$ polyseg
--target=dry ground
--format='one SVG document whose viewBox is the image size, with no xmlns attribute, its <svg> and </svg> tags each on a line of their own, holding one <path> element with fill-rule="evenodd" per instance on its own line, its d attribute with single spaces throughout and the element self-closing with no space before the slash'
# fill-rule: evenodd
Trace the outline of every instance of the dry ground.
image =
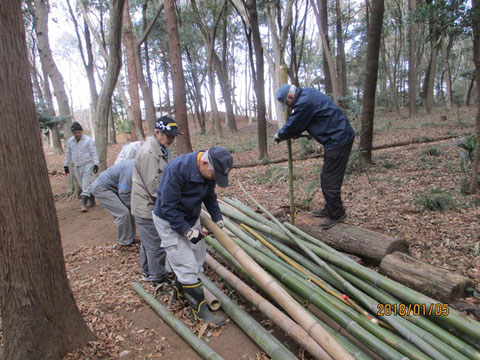
<svg viewBox="0 0 480 360">
<path fill-rule="evenodd" d="M 457 109 L 450 111 L 440 109 L 436 114 L 411 120 L 390 114 L 376 118 L 374 145 L 384 145 L 411 140 L 411 145 L 374 151 L 375 166 L 360 168 L 357 151 L 353 151 L 343 189 L 343 195 L 349 216 L 348 223 L 393 236 L 404 238 L 409 243 L 411 253 L 418 259 L 472 278 L 479 291 L 480 267 L 479 246 L 480 196 L 463 196 L 461 189 L 468 175 L 460 169 L 459 149 L 455 144 L 465 135 L 474 132 L 473 110 Z M 198 359 L 197 355 L 137 297 L 131 287 L 131 282 L 139 280 L 138 252 L 119 252 L 111 247 L 115 244 L 115 228 L 109 215 L 99 205 L 85 214 L 79 213 L 79 202 L 65 199 L 66 183 L 64 175 L 58 174 L 51 178 L 61 230 L 68 273 L 75 296 L 87 322 L 97 336 L 98 341 L 67 358 L 111 358 L 134 359 L 152 358 L 173 359 Z M 219 196 L 235 197 L 249 203 L 237 184 L 238 179 L 252 195 L 270 209 L 288 205 L 288 193 L 287 162 L 232 170 L 230 188 L 219 190 Z M 206 148 L 213 145 L 225 146 L 232 152 L 236 163 L 248 163 L 256 160 L 256 125 L 247 126 L 243 118 L 239 120 L 239 134 L 226 133 L 221 140 L 212 134 L 202 135 L 191 132 L 194 149 Z M 220 330 L 209 330 L 205 338 L 212 347 L 227 359 L 258 359 L 265 355 L 234 323 L 230 322 Z M 295 162 L 295 189 L 297 212 L 303 212 L 322 207 L 322 197 L 318 182 L 322 160 L 319 158 Z M 447 199 L 450 209 L 443 211 L 431 211 L 424 208 L 420 200 L 440 194 Z M 277 125 L 271 122 L 268 127 L 269 157 L 273 159 L 284 157 L 287 153 L 285 144 L 274 145 L 272 141 Z M 319 149 L 316 144 L 294 142 L 294 157 L 300 157 Z M 49 169 L 62 171 L 62 157 L 46 152 Z M 113 162 L 121 148 L 121 144 L 109 147 L 109 165 Z M 447 140 L 422 143 L 446 135 L 458 137 Z M 447 115 L 447 121 L 440 120 L 440 115 Z M 291 351 L 298 352 L 293 346 Z"/>
</svg>

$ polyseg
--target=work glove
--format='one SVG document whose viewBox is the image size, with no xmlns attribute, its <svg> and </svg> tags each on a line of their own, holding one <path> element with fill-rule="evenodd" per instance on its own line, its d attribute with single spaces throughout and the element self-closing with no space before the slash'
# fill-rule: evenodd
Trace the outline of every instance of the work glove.
<svg viewBox="0 0 480 360">
<path fill-rule="evenodd" d="M 93 169 L 93 173 L 95 174 L 98 173 L 98 165 L 94 165 Z"/>
<path fill-rule="evenodd" d="M 224 221 L 222 220 L 217 221 L 216 223 L 218 227 L 223 228 L 224 226 Z"/>
<path fill-rule="evenodd" d="M 274 137 L 274 141 L 278 144 L 282 141 L 278 135 L 277 133 Z"/>
<path fill-rule="evenodd" d="M 192 228 L 185 233 L 185 235 L 189 240 L 191 243 L 196 244 L 205 237 L 198 229 L 194 229 Z"/>
<path fill-rule="evenodd" d="M 69 167 L 68 166 L 64 166 L 64 170 L 65 174 L 69 174 Z"/>
</svg>

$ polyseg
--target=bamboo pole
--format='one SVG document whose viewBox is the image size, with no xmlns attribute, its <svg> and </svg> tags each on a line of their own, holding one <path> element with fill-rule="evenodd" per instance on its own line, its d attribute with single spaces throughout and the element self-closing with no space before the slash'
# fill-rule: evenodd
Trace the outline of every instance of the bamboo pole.
<svg viewBox="0 0 480 360">
<path fill-rule="evenodd" d="M 317 359 L 323 359 L 328 360 L 332 359 L 308 334 L 307 332 L 282 312 L 257 293 L 253 291 L 250 287 L 229 271 L 208 254 L 207 253 L 206 261 L 207 265 L 215 271 L 222 279 L 226 281 L 278 326 L 301 346 Z"/>
<path fill-rule="evenodd" d="M 240 212 L 245 214 L 255 220 L 263 224 L 271 227 L 272 228 L 279 230 L 279 229 L 276 224 L 275 224 L 260 214 L 256 212 L 243 203 L 239 200 L 235 198 L 234 199 L 226 198 L 222 198 L 223 201 Z"/>
<path fill-rule="evenodd" d="M 200 274 L 200 278 L 205 286 L 214 295 L 221 301 L 222 309 L 228 314 L 230 318 L 234 320 L 238 326 L 244 330 L 273 360 L 292 360 L 297 359 L 284 345 L 266 330 L 246 312 L 242 309 L 211 282 L 204 274 Z"/>
<path fill-rule="evenodd" d="M 220 309 L 221 305 L 220 301 L 205 287 L 203 287 L 203 290 L 206 302 L 208 306 L 212 311 L 216 311 Z"/>
<path fill-rule="evenodd" d="M 187 327 L 179 320 L 163 305 L 150 294 L 139 284 L 134 282 L 132 285 L 134 289 L 152 308 L 157 314 L 199 354 L 203 359 L 214 360 L 222 360 L 223 358 L 216 353 L 200 339 Z"/>
<path fill-rule="evenodd" d="M 279 284 L 256 263 L 206 215 L 202 212 L 200 216 L 202 224 L 215 235 L 216 239 L 249 271 L 279 303 L 299 325 L 306 330 L 309 334 L 333 359 L 344 360 L 353 360 L 352 356 L 342 347 L 309 315 L 307 311 L 290 296 Z"/>
</svg>

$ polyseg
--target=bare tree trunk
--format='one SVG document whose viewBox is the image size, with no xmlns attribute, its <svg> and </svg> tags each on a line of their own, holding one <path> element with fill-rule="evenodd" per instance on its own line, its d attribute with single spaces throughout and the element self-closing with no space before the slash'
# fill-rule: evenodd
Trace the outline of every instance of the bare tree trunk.
<svg viewBox="0 0 480 360">
<path fill-rule="evenodd" d="M 408 57 L 408 81 L 409 103 L 409 117 L 412 118 L 416 113 L 416 106 L 417 86 L 416 63 L 417 59 L 416 54 L 416 40 L 417 26 L 414 21 L 410 23 L 408 36 L 409 40 Z M 412 15 L 416 12 L 416 0 L 408 0 L 409 8 L 409 14 Z"/>
<path fill-rule="evenodd" d="M 135 129 L 136 135 L 139 140 L 145 139 L 145 135 L 143 129 L 139 91 L 139 84 L 135 53 L 135 45 L 131 20 L 129 10 L 129 0 L 125 0 L 125 5 L 123 9 L 123 25 L 124 43 L 127 63 L 128 85 L 130 100 L 130 106 L 133 116 L 133 120 L 132 125 Z"/>
<path fill-rule="evenodd" d="M 99 166 L 101 172 L 106 168 L 108 129 L 108 117 L 111 110 L 112 99 L 112 95 L 115 88 L 122 63 L 121 58 L 122 13 L 125 0 L 116 0 L 113 4 L 111 12 L 110 21 L 108 41 L 109 54 L 106 75 L 99 94 L 96 113 L 95 112 L 96 136 L 95 141 L 99 159 Z"/>
<path fill-rule="evenodd" d="M 162 63 L 164 78 L 166 94 L 167 112 L 170 117 L 172 116 L 172 112 L 170 98 L 170 91 L 168 74 L 169 74 L 168 68 L 168 64 L 166 59 L 166 55 L 162 48 Z"/>
<path fill-rule="evenodd" d="M 470 190 L 471 194 L 476 193 L 479 179 L 480 157 L 480 23 L 479 19 L 480 15 L 480 0 L 473 0 L 472 3 L 475 16 L 475 20 L 473 22 L 473 59 L 475 67 L 476 89 L 477 110 L 476 117 L 476 137 L 477 139 L 475 155 L 473 165 L 473 169 Z"/>
<path fill-rule="evenodd" d="M 442 33 L 442 64 L 444 68 L 445 72 L 446 94 L 446 98 L 447 108 L 451 108 L 452 104 L 452 87 L 451 72 L 449 60 L 449 56 L 447 46 L 446 31 L 445 29 Z"/>
<path fill-rule="evenodd" d="M 18 1 L 2 1 L 2 15 L 0 19 L 0 106 L 2 113 L 0 120 L 0 152 L 9 155 L 0 157 L 3 184 L 0 190 L 0 198 L 9 206 L 3 206 L 0 211 L 0 236 L 2 243 L 0 250 L 0 303 L 4 343 L 2 357 L 6 359 L 60 359 L 67 353 L 94 340 L 80 313 L 69 285 L 64 260 L 58 223 L 37 123 L 35 107 L 30 79 L 21 6 Z"/>
<path fill-rule="evenodd" d="M 326 44 L 326 48 L 330 53 L 330 43 L 328 33 L 328 0 L 318 0 L 319 24 L 322 28 L 322 31 L 325 35 Z M 328 61 L 327 56 L 327 51 L 322 51 L 323 66 L 323 70 L 325 81 L 325 91 L 328 95 L 333 93 L 332 79 Z M 312 0 L 312 6 L 315 11 L 315 5 Z"/>
<path fill-rule="evenodd" d="M 190 140 L 189 127 L 187 114 L 185 81 L 183 72 L 182 61 L 182 54 L 181 50 L 177 24 L 177 19 L 175 7 L 175 0 L 165 0 L 164 2 L 170 59 L 170 63 L 172 72 L 174 97 L 175 117 L 176 122 L 178 123 L 179 129 L 185 135 L 177 137 L 177 145 L 178 153 L 181 154 L 192 152 L 192 146 Z"/>
<path fill-rule="evenodd" d="M 108 115 L 108 144 L 111 145 L 117 144 L 116 137 L 115 123 L 114 122 L 112 107 L 111 106 Z"/>
<path fill-rule="evenodd" d="M 361 128 L 360 135 L 360 147 L 361 151 L 360 156 L 361 160 L 366 163 L 371 163 L 372 159 L 371 155 L 372 151 L 374 114 L 377 78 L 378 74 L 379 55 L 381 42 L 381 37 L 383 21 L 384 7 L 384 0 L 372 0 L 372 7 L 371 16 L 367 38 L 366 66 L 363 95 L 362 108 Z"/>
<path fill-rule="evenodd" d="M 212 64 L 209 64 L 207 70 L 208 79 L 209 83 L 209 92 L 211 111 L 212 125 L 212 129 L 213 133 L 219 137 L 223 137 L 223 131 L 221 125 L 218 109 L 215 96 L 215 78 Z"/>
<path fill-rule="evenodd" d="M 401 110 L 398 95 L 397 88 L 395 83 L 392 79 L 389 68 L 389 63 L 387 62 L 386 49 L 384 39 L 382 39 L 381 42 L 381 50 L 382 58 L 384 65 L 386 77 L 388 80 L 390 84 L 390 88 L 394 102 L 395 107 L 398 114 L 399 115 L 401 115 Z"/>
<path fill-rule="evenodd" d="M 476 81 L 475 80 L 475 74 L 470 80 L 467 91 L 465 95 L 465 106 L 468 107 L 470 106 L 471 95 L 473 88 L 474 85 Z"/>
<path fill-rule="evenodd" d="M 337 54 L 336 58 L 337 62 L 338 82 L 339 86 L 339 95 L 343 97 L 347 96 L 347 79 L 346 64 L 345 49 L 343 37 L 342 18 L 341 4 L 341 0 L 336 0 L 336 20 L 337 50 Z"/>
</svg>

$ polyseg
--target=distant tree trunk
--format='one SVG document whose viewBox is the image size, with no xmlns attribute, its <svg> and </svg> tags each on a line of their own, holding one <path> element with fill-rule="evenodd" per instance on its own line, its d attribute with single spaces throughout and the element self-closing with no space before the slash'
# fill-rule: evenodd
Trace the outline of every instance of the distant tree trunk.
<svg viewBox="0 0 480 360">
<path fill-rule="evenodd" d="M 343 37 L 342 19 L 341 0 L 336 0 L 336 27 L 337 49 L 337 54 L 336 58 L 337 62 L 338 82 L 339 86 L 339 95 L 343 97 L 347 96 L 347 75 L 346 66 L 345 47 Z"/>
<path fill-rule="evenodd" d="M 409 103 L 409 117 L 412 118 L 416 113 L 417 82 L 416 67 L 417 56 L 416 55 L 416 41 L 417 25 L 414 21 L 410 23 L 408 37 L 409 42 L 408 55 L 408 81 Z M 416 12 L 416 0 L 408 0 L 409 8 L 409 14 L 412 15 Z"/>
<path fill-rule="evenodd" d="M 139 83 L 136 63 L 135 50 L 135 45 L 131 20 L 129 10 L 129 0 L 125 0 L 125 5 L 123 11 L 123 24 L 124 42 L 127 66 L 129 97 L 130 95 L 130 107 L 132 112 L 133 118 L 132 126 L 135 128 L 136 135 L 139 140 L 145 139 L 145 135 L 143 129 L 139 91 Z"/>
<path fill-rule="evenodd" d="M 196 107 L 196 111 L 198 115 L 198 120 L 200 125 L 201 133 L 204 134 L 206 133 L 205 122 L 205 113 L 204 113 L 202 97 L 201 92 L 201 88 L 198 80 L 198 76 L 196 64 L 192 60 L 191 55 L 187 47 L 185 51 L 187 56 L 187 60 L 189 61 L 191 69 L 192 75 L 193 88 L 191 92 L 195 100 L 194 102 Z"/>
<path fill-rule="evenodd" d="M 452 85 L 451 72 L 449 58 L 448 46 L 446 36 L 446 29 L 442 33 L 442 64 L 444 68 L 445 74 L 446 97 L 447 108 L 451 108 L 452 104 Z"/>
<path fill-rule="evenodd" d="M 185 135 L 177 137 L 177 145 L 178 153 L 181 154 L 192 152 L 192 146 L 190 140 L 189 128 L 186 104 L 186 91 L 182 63 L 182 54 L 178 32 L 175 5 L 175 0 L 165 0 L 164 2 L 169 51 L 173 82 L 175 117 L 176 122 L 178 123 L 179 129 Z"/>
<path fill-rule="evenodd" d="M 372 163 L 372 158 L 373 128 L 376 90 L 378 71 L 379 57 L 384 9 L 384 0 L 372 0 L 372 7 L 367 38 L 366 67 L 364 85 L 362 107 L 361 129 L 360 136 L 360 147 L 361 151 L 360 156 L 361 160 L 366 163 Z"/>
<path fill-rule="evenodd" d="M 263 47 L 261 41 L 261 36 L 259 28 L 257 5 L 256 0 L 247 0 L 246 5 L 252 34 L 253 46 L 255 53 L 255 57 L 256 71 L 252 71 L 257 102 L 257 115 L 258 137 L 258 160 L 268 159 L 267 142 L 266 113 L 264 82 L 264 64 Z"/>
<path fill-rule="evenodd" d="M 325 35 L 326 45 L 329 53 L 330 51 L 330 42 L 328 34 L 328 0 L 318 0 L 319 21 L 321 28 L 322 26 L 322 31 Z M 323 66 L 323 70 L 325 81 L 325 92 L 328 94 L 332 94 L 333 90 L 331 74 L 327 57 L 327 51 L 322 51 Z M 311 4 L 315 8 L 315 4 Z"/>
<path fill-rule="evenodd" d="M 108 62 L 105 79 L 103 83 L 99 94 L 96 113 L 95 112 L 96 136 L 95 141 L 100 164 L 99 163 L 100 172 L 106 168 L 108 130 L 108 117 L 111 110 L 112 99 L 112 95 L 116 85 L 122 62 L 121 55 L 122 16 L 125 0 L 115 0 L 113 4 L 111 12 L 108 40 L 108 47 L 109 51 Z"/>
<path fill-rule="evenodd" d="M 392 80 L 392 77 L 390 73 L 389 66 L 389 62 L 387 62 L 387 58 L 386 54 L 387 54 L 385 43 L 383 38 L 381 41 L 381 50 L 382 58 L 384 65 L 386 78 L 387 78 L 390 84 L 390 88 L 394 102 L 395 107 L 398 115 L 401 115 L 401 110 L 398 95 L 397 88 L 394 80 Z"/>
<path fill-rule="evenodd" d="M 113 114 L 112 107 L 111 107 L 108 114 L 108 145 L 112 145 L 117 144 L 116 137 L 116 133 L 114 119 Z"/>
<path fill-rule="evenodd" d="M 473 87 L 476 81 L 475 80 L 475 73 L 470 80 L 467 91 L 466 90 L 465 99 L 465 106 L 468 107 L 470 106 L 471 95 L 473 88 Z"/>
<path fill-rule="evenodd" d="M 213 124 L 212 125 L 212 131 L 219 137 L 223 137 L 223 133 L 222 129 L 216 101 L 215 92 L 215 77 L 212 64 L 210 63 L 207 68 L 207 73 L 209 85 L 209 92 L 211 112 L 211 116 Z"/>
<path fill-rule="evenodd" d="M 0 19 L 0 106 L 2 113 L 0 120 L 0 152 L 9 156 L 0 156 L 3 183 L 0 192 L 0 197 L 5 204 L 0 211 L 0 236 L 2 243 L 0 250 L 0 306 L 2 314 L 3 342 L 2 358 L 7 359 L 61 359 L 68 353 L 94 339 L 87 327 L 77 306 L 68 282 L 62 249 L 60 233 L 39 132 L 30 78 L 21 6 L 21 1 L 2 1 L 2 15 Z"/>
<path fill-rule="evenodd" d="M 476 117 L 476 137 L 477 139 L 475 155 L 474 159 L 472 176 L 470 188 L 470 193 L 474 194 L 477 190 L 477 186 L 479 178 L 480 158 L 480 0 L 472 0 L 474 17 L 475 16 L 473 23 L 473 59 L 475 67 L 476 89 L 477 110 Z"/>
<path fill-rule="evenodd" d="M 164 52 L 162 48 L 162 65 L 164 78 L 166 94 L 166 98 L 167 110 L 168 116 L 172 117 L 172 112 L 170 98 L 169 75 L 168 77 L 169 72 L 168 65 L 165 52 Z"/>
</svg>

